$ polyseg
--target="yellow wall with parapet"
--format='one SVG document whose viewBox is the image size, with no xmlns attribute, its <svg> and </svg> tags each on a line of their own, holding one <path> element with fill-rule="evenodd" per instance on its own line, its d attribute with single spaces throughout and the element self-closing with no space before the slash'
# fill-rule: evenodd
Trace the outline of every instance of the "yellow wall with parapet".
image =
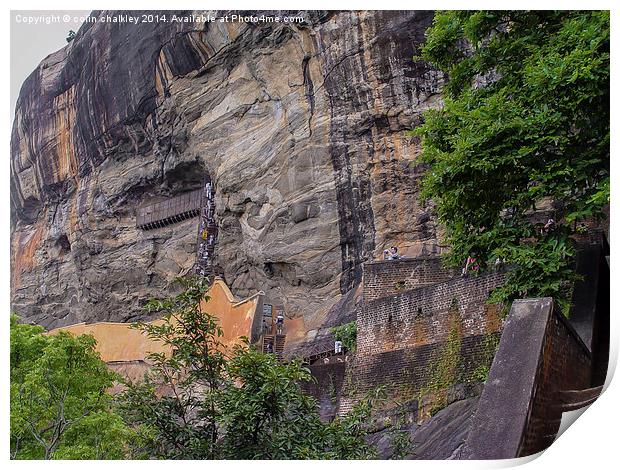
<svg viewBox="0 0 620 470">
<path fill-rule="evenodd" d="M 154 341 L 138 330 L 130 328 L 130 323 L 99 322 L 90 324 L 82 323 L 50 330 L 48 334 L 54 334 L 60 331 L 66 331 L 76 335 L 87 334 L 93 335 L 97 342 L 96 349 L 100 354 L 103 361 L 110 363 L 140 361 L 144 361 L 147 355 L 152 352 L 169 352 L 169 348 L 160 342 Z M 261 321 L 263 293 L 261 292 L 241 301 L 237 301 L 222 279 L 217 277 L 207 293 L 208 301 L 201 301 L 201 310 L 217 317 L 224 334 L 219 339 L 225 347 L 230 348 L 244 335 L 251 340 L 256 340 L 256 335 L 252 336 L 252 327 L 257 328 L 255 321 Z M 159 324 L 162 320 L 156 320 L 150 323 Z"/>
</svg>

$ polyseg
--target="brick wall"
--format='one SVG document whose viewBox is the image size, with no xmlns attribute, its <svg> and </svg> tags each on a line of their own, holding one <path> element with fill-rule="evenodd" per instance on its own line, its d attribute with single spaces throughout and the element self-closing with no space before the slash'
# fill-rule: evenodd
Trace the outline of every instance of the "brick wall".
<svg viewBox="0 0 620 470">
<path fill-rule="evenodd" d="M 433 365 L 440 360 L 445 344 L 445 340 L 411 347 L 402 348 L 366 356 L 357 356 L 354 367 L 353 380 L 354 389 L 358 395 L 367 391 L 378 385 L 386 385 L 388 396 L 399 397 L 417 397 L 419 392 L 426 388 L 432 380 L 434 372 Z M 485 358 L 490 336 L 499 336 L 499 332 L 489 335 L 480 335 L 464 337 L 460 339 L 458 364 L 454 376 L 454 383 L 469 383 L 475 381 L 473 375 L 480 365 L 480 361 Z"/>
<path fill-rule="evenodd" d="M 310 382 L 305 382 L 301 384 L 301 389 L 307 394 L 313 397 L 318 401 L 320 416 L 323 421 L 330 421 L 336 414 L 339 406 L 347 362 L 349 356 L 342 356 L 338 355 L 319 360 L 313 364 L 307 366 L 315 380 Z"/>
<path fill-rule="evenodd" d="M 501 340 L 466 441 L 459 458 L 464 459 L 506 459 L 529 455 L 544 450 L 553 442 L 560 425 L 562 411 L 560 407 L 559 392 L 569 390 L 581 390 L 589 388 L 591 383 L 591 362 L 589 350 L 559 311 L 554 307 L 552 298 L 526 299 L 514 301 L 505 325 Z"/>
<path fill-rule="evenodd" d="M 447 270 L 442 267 L 440 258 L 435 258 L 393 260 L 377 261 L 363 264 L 363 295 L 366 303 L 378 298 L 400 293 L 418 287 L 448 280 L 458 273 L 454 270 Z"/>
<path fill-rule="evenodd" d="M 341 404 L 341 410 L 350 401 L 378 385 L 385 385 L 389 396 L 393 398 L 416 398 L 430 383 L 435 373 L 434 366 L 441 358 L 448 344 L 448 336 L 455 327 L 458 331 L 458 366 L 454 371 L 453 383 L 470 383 L 474 381 L 474 374 L 480 367 L 482 361 L 491 362 L 488 356 L 489 340 L 498 337 L 502 326 L 499 306 L 486 303 L 490 292 L 503 281 L 505 274 L 501 272 L 451 277 L 453 272 L 442 270 L 438 260 L 427 260 L 415 262 L 407 260 L 373 263 L 364 267 L 364 306 L 357 319 L 358 331 L 355 359 L 348 366 Z M 396 279 L 403 279 L 403 274 L 423 284 L 419 287 L 387 296 L 381 296 L 388 290 L 387 286 Z M 388 281 L 382 280 L 382 269 L 386 269 Z M 438 279 L 442 281 L 432 284 L 427 284 Z M 374 293 L 377 289 L 382 290 L 381 294 Z"/>
<path fill-rule="evenodd" d="M 564 390 L 582 390 L 590 387 L 591 381 L 591 362 L 589 352 L 576 333 L 556 308 L 547 326 L 541 359 L 537 373 L 535 391 L 531 405 L 530 412 L 520 446 L 519 456 L 526 456 L 542 451 L 552 444 L 559 429 L 562 415 L 558 408 L 558 392 Z"/>
<path fill-rule="evenodd" d="M 471 275 L 461 276 L 436 284 L 425 286 L 398 294 L 365 302 L 362 311 L 357 320 L 358 327 L 357 354 L 363 356 L 376 354 L 397 349 L 404 349 L 444 341 L 450 332 L 451 308 L 457 308 L 463 336 L 476 336 L 501 330 L 498 307 L 486 303 L 490 292 L 504 280 L 504 273 L 495 272 L 475 276 Z"/>
</svg>

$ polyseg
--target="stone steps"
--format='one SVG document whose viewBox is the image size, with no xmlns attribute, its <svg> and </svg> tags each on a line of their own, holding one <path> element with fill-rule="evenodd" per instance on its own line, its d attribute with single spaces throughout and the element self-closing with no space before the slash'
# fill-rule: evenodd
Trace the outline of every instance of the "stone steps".
<svg viewBox="0 0 620 470">
<path fill-rule="evenodd" d="M 275 335 L 271 334 L 263 335 L 262 340 L 262 352 L 276 354 L 277 359 L 282 362 L 284 349 L 286 339 L 286 335 L 282 335 L 278 334 Z M 269 345 L 271 345 L 271 349 L 270 351 Z"/>
</svg>

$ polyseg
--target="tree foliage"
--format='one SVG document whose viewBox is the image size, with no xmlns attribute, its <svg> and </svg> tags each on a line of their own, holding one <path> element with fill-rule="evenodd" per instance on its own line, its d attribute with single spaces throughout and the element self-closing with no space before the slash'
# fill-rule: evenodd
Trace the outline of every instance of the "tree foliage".
<svg viewBox="0 0 620 470">
<path fill-rule="evenodd" d="M 149 337 L 168 346 L 169 353 L 152 353 L 148 357 L 152 367 L 143 380 L 135 382 L 125 381 L 125 390 L 113 399 L 105 392 L 118 378 L 101 360 L 95 349 L 95 340 L 91 335 L 74 336 L 65 332 L 44 336 L 42 327 L 18 324 L 16 318 L 11 319 L 11 452 L 13 458 L 34 459 L 44 458 L 81 459 L 148 458 L 173 459 L 348 459 L 376 457 L 376 450 L 365 442 L 371 426 L 370 414 L 381 394 L 380 390 L 364 398 L 344 417 L 325 423 L 320 420 L 317 401 L 301 391 L 300 384 L 312 379 L 310 371 L 299 362 L 279 363 L 274 354 L 263 354 L 250 347 L 245 338 L 229 352 L 220 340 L 222 333 L 216 317 L 202 311 L 201 306 L 208 287 L 199 277 L 178 279 L 183 288 L 179 294 L 168 299 L 148 301 L 146 309 L 164 316 L 160 322 L 135 324 Z"/>
<path fill-rule="evenodd" d="M 348 323 L 344 324 L 331 328 L 331 332 L 334 336 L 335 340 L 342 342 L 344 348 L 349 351 L 353 352 L 356 348 L 357 336 L 357 321 L 353 321 Z"/>
<path fill-rule="evenodd" d="M 132 438 L 133 433 L 114 410 L 110 397 L 105 391 L 116 381 L 116 375 L 108 369 L 95 350 L 95 340 L 91 335 L 73 336 L 65 331 L 54 335 L 43 335 L 43 327 L 19 324 L 16 317 L 12 315 L 10 331 L 10 381 L 10 421 L 11 459 L 119 459 L 128 457 L 126 441 Z"/>
<path fill-rule="evenodd" d="M 267 355 L 242 345 L 236 347 L 234 358 L 230 362 L 227 371 L 232 382 L 221 392 L 222 426 L 227 430 L 222 442 L 225 459 L 360 459 L 376 457 L 376 450 L 366 443 L 365 437 L 369 430 L 370 416 L 373 406 L 382 395 L 380 391 L 365 397 L 343 418 L 337 418 L 330 423 L 324 423 L 320 420 L 317 401 L 300 390 L 300 383 L 312 380 L 309 370 L 301 366 L 300 362 L 278 363 L 274 355 Z"/>
<path fill-rule="evenodd" d="M 447 73 L 443 109 L 427 111 L 424 123 L 413 132 L 421 137 L 424 161 L 430 164 L 423 186 L 423 196 L 433 200 L 439 220 L 445 226 L 447 243 L 452 247 L 445 259 L 452 266 L 462 265 L 467 256 L 474 255 L 485 269 L 498 258 L 513 266 L 506 284 L 494 293 L 494 300 L 509 300 L 519 295 L 550 296 L 566 301 L 568 283 L 574 277 L 571 267 L 575 249 L 570 238 L 577 223 L 589 218 L 600 218 L 603 207 L 609 203 L 609 56 L 609 13 L 597 11 L 451 11 L 437 13 L 420 57 Z M 532 214 L 543 202 L 553 202 L 558 211 L 555 230 L 543 231 L 533 223 Z"/>
<path fill-rule="evenodd" d="M 183 292 L 169 299 L 149 301 L 147 309 L 165 314 L 161 323 L 153 324 L 137 324 L 139 328 L 154 339 L 170 346 L 170 354 L 151 354 L 152 370 L 141 382 L 127 383 L 127 389 L 118 400 L 128 423 L 141 429 L 151 440 L 140 440 L 141 447 L 134 452 L 144 452 L 154 458 L 179 459 L 249 459 L 366 458 L 375 456 L 376 452 L 364 440 L 369 429 L 370 413 L 378 397 L 369 396 L 359 402 L 347 416 L 328 423 L 320 422 L 317 401 L 301 392 L 300 383 L 311 380 L 310 371 L 297 362 L 279 363 L 275 355 L 258 352 L 243 341 L 228 351 L 219 339 L 222 333 L 215 316 L 201 310 L 200 303 L 206 293 L 207 285 L 197 278 L 178 279 L 183 285 Z"/>
<path fill-rule="evenodd" d="M 170 459 L 213 459 L 218 457 L 217 447 L 219 411 L 217 404 L 218 394 L 224 380 L 225 350 L 219 339 L 223 333 L 217 322 L 217 318 L 201 311 L 200 303 L 206 296 L 208 285 L 202 278 L 177 278 L 182 288 L 179 294 L 164 300 L 152 299 L 145 305 L 148 314 L 157 313 L 163 320 L 157 323 L 138 323 L 134 326 L 141 330 L 151 338 L 168 346 L 172 353 L 150 353 L 147 358 L 151 364 L 151 369 L 142 382 L 128 384 L 128 388 L 119 398 L 119 403 L 129 423 L 140 425 L 149 430 L 151 438 L 144 451 L 155 457 Z"/>
</svg>

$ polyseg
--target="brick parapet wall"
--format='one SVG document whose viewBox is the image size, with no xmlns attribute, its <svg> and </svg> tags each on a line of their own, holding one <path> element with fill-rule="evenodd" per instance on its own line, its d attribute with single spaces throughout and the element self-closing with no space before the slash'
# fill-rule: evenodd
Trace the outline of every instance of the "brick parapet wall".
<svg viewBox="0 0 620 470">
<path fill-rule="evenodd" d="M 586 346 L 549 298 L 516 300 L 512 305 L 490 373 L 473 419 L 471 428 L 460 456 L 463 459 L 506 459 L 534 454 L 547 448 L 553 441 L 559 428 L 562 413 L 559 401 L 559 392 L 569 390 L 583 390 L 591 387 L 591 357 Z"/>
<path fill-rule="evenodd" d="M 569 390 L 582 390 L 591 387 L 591 357 L 588 349 L 581 339 L 556 307 L 547 327 L 544 343 L 536 378 L 535 392 L 530 407 L 529 418 L 527 422 L 520 446 L 519 456 L 526 456 L 542 451 L 552 444 L 559 429 L 562 413 L 558 408 L 558 391 Z"/>
<path fill-rule="evenodd" d="M 499 307 L 485 303 L 491 291 L 503 282 L 505 274 L 501 272 L 494 272 L 476 276 L 472 275 L 460 276 L 447 281 L 419 288 L 388 297 L 379 298 L 365 303 L 357 321 L 358 327 L 357 352 L 358 356 L 378 354 L 397 349 L 405 349 L 444 341 L 450 332 L 451 308 L 458 310 L 462 336 L 479 336 L 500 330 Z"/>
<path fill-rule="evenodd" d="M 435 364 L 439 361 L 446 347 L 449 336 L 454 327 L 458 328 L 459 351 L 456 361 L 458 365 L 454 371 L 453 384 L 472 384 L 476 379 L 475 375 L 482 365 L 490 366 L 489 340 L 497 339 L 502 326 L 500 306 L 487 304 L 489 293 L 504 281 L 505 272 L 491 272 L 486 274 L 460 276 L 385 297 L 377 297 L 365 302 L 357 320 L 358 327 L 357 348 L 354 360 L 348 364 L 339 413 L 343 412 L 349 403 L 380 384 L 385 386 L 391 400 L 418 398 L 420 393 L 432 382 Z M 391 269 L 389 261 L 381 265 Z"/>
<path fill-rule="evenodd" d="M 413 347 L 396 349 L 363 357 L 359 357 L 355 364 L 353 379 L 353 390 L 359 395 L 379 385 L 385 385 L 389 396 L 414 397 L 431 383 L 434 371 L 433 366 L 439 360 L 446 344 L 445 340 Z M 474 375 L 484 357 L 487 352 L 489 335 L 466 336 L 460 340 L 460 347 L 458 363 L 454 376 L 454 383 L 469 383 L 474 381 Z M 491 335 L 499 336 L 498 332 Z"/>
<path fill-rule="evenodd" d="M 388 260 L 365 263 L 363 269 L 363 294 L 365 303 L 375 299 L 396 294 L 422 286 L 445 281 L 457 275 L 457 270 L 446 269 L 442 266 L 441 259 L 437 257 L 433 258 Z"/>
<path fill-rule="evenodd" d="M 348 356 L 336 356 L 328 358 L 307 366 L 315 380 L 301 383 L 301 388 L 304 392 L 316 399 L 319 406 L 320 417 L 324 421 L 330 421 L 336 414 L 340 404 L 342 390 L 348 360 Z"/>
</svg>

